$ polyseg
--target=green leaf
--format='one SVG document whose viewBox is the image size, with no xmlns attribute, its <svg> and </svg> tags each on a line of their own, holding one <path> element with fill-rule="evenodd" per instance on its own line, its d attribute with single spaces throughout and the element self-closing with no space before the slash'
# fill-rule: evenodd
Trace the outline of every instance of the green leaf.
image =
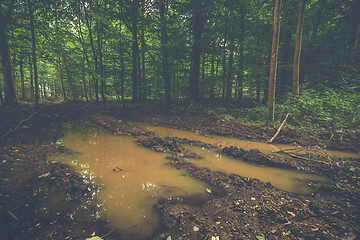
<svg viewBox="0 0 360 240">
<path fill-rule="evenodd" d="M 173 237 L 169 236 L 168 235 L 167 240 L 172 240 L 172 238 Z"/>
</svg>

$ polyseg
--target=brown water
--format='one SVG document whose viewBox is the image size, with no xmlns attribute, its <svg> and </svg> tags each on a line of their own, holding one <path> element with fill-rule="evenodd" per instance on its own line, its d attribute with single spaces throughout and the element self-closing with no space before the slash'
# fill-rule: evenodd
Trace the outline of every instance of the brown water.
<svg viewBox="0 0 360 240">
<path fill-rule="evenodd" d="M 304 194 L 308 194 L 312 192 L 312 190 L 307 183 L 311 181 L 320 182 L 327 182 L 327 179 L 323 177 L 314 175 L 301 173 L 293 171 L 268 167 L 261 167 L 250 164 L 243 161 L 237 160 L 218 153 L 214 150 L 210 150 L 192 146 L 185 147 L 190 151 L 194 152 L 203 157 L 202 159 L 188 159 L 196 166 L 202 168 L 207 168 L 213 171 L 220 171 L 229 174 L 237 174 L 244 177 L 255 178 L 264 182 L 269 182 L 276 188 L 290 192 Z"/>
<path fill-rule="evenodd" d="M 166 137 L 171 137 L 186 138 L 191 140 L 200 141 L 210 144 L 218 146 L 225 147 L 236 146 L 247 150 L 257 148 L 263 151 L 267 151 L 268 152 L 273 151 L 277 151 L 289 149 L 293 149 L 295 146 L 284 144 L 271 144 L 264 142 L 258 142 L 254 141 L 242 140 L 234 138 L 220 136 L 210 135 L 204 136 L 193 132 L 180 130 L 161 126 L 155 126 L 142 123 L 135 123 L 135 126 L 151 131 L 159 135 Z M 332 156 L 344 158 L 360 158 L 360 153 L 345 152 L 341 151 L 330 150 L 326 150 L 326 153 Z"/>
<path fill-rule="evenodd" d="M 110 225 L 116 228 L 118 227 L 124 232 L 130 234 L 133 232 L 139 234 L 146 239 L 157 228 L 159 220 L 157 214 L 153 212 L 153 206 L 159 198 L 167 198 L 197 194 L 206 194 L 206 185 L 203 183 L 188 176 L 185 171 L 176 169 L 167 164 L 168 160 L 164 158 L 166 154 L 158 153 L 146 148 L 137 145 L 134 138 L 123 136 L 113 136 L 93 129 L 87 130 L 68 129 L 65 134 L 63 142 L 64 146 L 79 154 L 74 154 L 58 157 L 58 160 L 73 167 L 78 172 L 87 177 L 95 184 L 102 187 L 97 198 L 97 203 L 110 221 Z"/>
</svg>

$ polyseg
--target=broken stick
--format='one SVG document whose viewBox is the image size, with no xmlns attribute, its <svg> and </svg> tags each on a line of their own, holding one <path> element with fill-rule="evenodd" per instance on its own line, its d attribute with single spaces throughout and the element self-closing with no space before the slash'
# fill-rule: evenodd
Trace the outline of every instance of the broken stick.
<svg viewBox="0 0 360 240">
<path fill-rule="evenodd" d="M 270 143 L 274 142 L 273 141 L 277 136 L 280 132 L 283 126 L 287 120 L 288 116 L 289 118 L 290 113 L 288 113 L 280 126 L 275 134 L 271 139 L 266 142 Z"/>
</svg>

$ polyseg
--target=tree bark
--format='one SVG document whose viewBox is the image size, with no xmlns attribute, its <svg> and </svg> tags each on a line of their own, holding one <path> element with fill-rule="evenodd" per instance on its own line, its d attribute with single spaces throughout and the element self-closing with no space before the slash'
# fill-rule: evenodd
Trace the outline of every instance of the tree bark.
<svg viewBox="0 0 360 240">
<path fill-rule="evenodd" d="M 5 96 L 4 101 L 4 105 L 11 106 L 16 105 L 16 97 L 15 90 L 13 86 L 11 70 L 11 65 L 10 58 L 8 41 L 8 37 L 6 33 L 9 20 L 11 14 L 13 9 L 14 0 L 10 2 L 7 14 L 3 13 L 2 7 L 2 3 L 0 3 L 0 44 L 2 71 L 3 75 L 4 87 L 4 94 Z"/>
<path fill-rule="evenodd" d="M 131 22 L 132 42 L 132 76 L 131 74 L 132 82 L 132 99 L 137 101 L 138 97 L 138 64 L 139 48 L 137 36 L 138 11 L 140 2 L 140 0 L 133 0 L 132 5 L 131 18 Z"/>
<path fill-rule="evenodd" d="M 240 37 L 239 42 L 240 40 L 239 59 L 239 66 L 238 83 L 238 100 L 241 101 L 243 97 L 243 92 L 244 72 L 244 48 L 245 28 L 245 17 L 246 11 L 244 8 L 246 7 L 243 5 L 242 4 L 241 9 L 240 30 Z"/>
<path fill-rule="evenodd" d="M 267 116 L 268 120 L 273 121 L 274 121 L 275 100 L 276 78 L 277 68 L 278 50 L 279 44 L 280 28 L 280 24 L 281 8 L 282 0 L 275 0 L 274 20 L 273 25 L 273 37 L 272 42 L 271 59 L 270 68 L 269 89 L 268 97 Z"/>
<path fill-rule="evenodd" d="M 141 73 L 142 73 L 141 77 L 142 81 L 142 97 L 143 99 L 147 99 L 147 92 L 146 75 L 146 64 L 145 59 L 146 45 L 144 29 L 143 27 L 141 30 L 141 63 L 142 69 Z"/>
<path fill-rule="evenodd" d="M 167 23 L 166 19 L 167 11 L 167 5 L 166 0 L 159 0 L 160 5 L 159 8 L 160 12 L 161 32 L 161 43 L 162 59 L 163 81 L 164 81 L 165 95 L 166 106 L 169 107 L 171 104 L 172 99 L 171 98 L 171 82 L 168 65 L 168 48 L 167 43 L 168 45 L 167 30 Z"/>
<path fill-rule="evenodd" d="M 34 81 L 33 77 L 34 79 L 33 75 L 32 62 L 31 56 L 29 54 L 29 66 L 30 82 L 30 100 L 33 101 L 34 101 Z"/>
<path fill-rule="evenodd" d="M 199 89 L 200 67 L 200 58 L 202 50 L 201 43 L 201 37 L 203 28 L 202 9 L 203 4 L 202 0 L 190 0 L 193 8 L 193 17 L 194 21 L 193 28 L 193 40 L 191 60 L 190 75 L 189 77 L 190 97 L 193 100 L 197 100 L 199 97 Z"/>
<path fill-rule="evenodd" d="M 22 57 L 19 61 L 20 71 L 20 76 L 21 92 L 21 99 L 24 100 L 26 99 L 25 85 L 24 80 L 24 75 L 23 64 L 23 60 Z"/>
<path fill-rule="evenodd" d="M 91 23 L 89 17 L 88 18 L 88 13 L 86 9 L 85 3 L 82 1 L 85 14 L 84 14 L 89 34 L 90 43 L 93 55 L 94 61 L 94 76 L 95 82 L 94 84 L 95 98 L 97 102 L 99 101 L 98 90 L 98 60 L 94 44 L 91 27 Z"/>
<path fill-rule="evenodd" d="M 304 21 L 304 13 L 306 4 L 306 0 L 301 0 L 299 13 L 297 26 L 296 37 L 295 49 L 294 53 L 293 66 L 292 89 L 293 96 L 296 98 L 300 97 L 299 96 L 299 78 L 300 58 L 301 54 L 302 36 Z"/>
<path fill-rule="evenodd" d="M 34 83 L 35 87 L 34 91 L 35 95 L 35 107 L 37 108 L 39 105 L 39 94 L 38 75 L 37 69 L 36 50 L 36 40 L 34 22 L 34 18 L 31 0 L 28 0 L 28 7 L 30 19 L 30 28 L 32 39 L 32 62 L 34 70 Z"/>
</svg>

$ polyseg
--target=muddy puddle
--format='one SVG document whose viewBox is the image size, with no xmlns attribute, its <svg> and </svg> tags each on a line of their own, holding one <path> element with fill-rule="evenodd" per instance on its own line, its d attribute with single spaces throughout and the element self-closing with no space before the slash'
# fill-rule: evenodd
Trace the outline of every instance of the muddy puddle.
<svg viewBox="0 0 360 240">
<path fill-rule="evenodd" d="M 139 239 L 149 239 L 160 228 L 158 215 L 153 206 L 161 199 L 206 199 L 206 184 L 189 176 L 185 169 L 177 169 L 171 166 L 166 158 L 169 154 L 156 152 L 152 150 L 138 145 L 133 137 L 125 136 L 115 136 L 93 128 L 87 128 L 75 124 L 67 126 L 65 132 L 62 145 L 73 152 L 58 155 L 52 159 L 69 165 L 85 179 L 89 179 L 93 185 L 101 187 L 94 198 L 97 205 L 101 210 L 100 215 L 108 219 L 111 227 L 118 228 L 127 235 L 135 236 Z M 213 171 L 220 171 L 226 174 L 237 174 L 244 177 L 255 178 L 265 182 L 269 182 L 276 188 L 291 192 L 303 194 L 309 194 L 311 190 L 308 185 L 309 181 L 322 182 L 328 181 L 322 177 L 275 168 L 255 166 L 239 160 L 229 158 L 212 150 L 191 146 L 184 146 L 188 149 L 200 155 L 202 159 L 189 159 L 196 167 L 207 168 Z M 225 147 L 234 145 L 238 147 L 247 149 L 258 148 L 264 151 L 276 151 L 293 147 L 289 145 L 274 145 L 217 136 L 202 136 L 195 133 L 163 127 L 146 125 L 137 123 L 136 126 L 152 131 L 160 135 L 190 139 Z"/>
<path fill-rule="evenodd" d="M 234 138 L 219 136 L 210 135 L 204 136 L 193 132 L 175 129 L 167 127 L 150 125 L 143 123 L 134 123 L 136 126 L 155 133 L 164 137 L 172 137 L 185 138 L 196 141 L 200 141 L 217 146 L 226 147 L 234 146 L 248 150 L 252 149 L 257 148 L 265 152 L 275 152 L 290 149 L 294 149 L 294 146 L 285 144 L 271 144 L 264 142 L 260 142 L 244 140 Z M 360 158 L 360 153 L 356 153 L 340 151 L 330 150 L 326 150 L 326 153 L 331 156 L 342 158 Z"/>
<path fill-rule="evenodd" d="M 302 194 L 310 194 L 313 190 L 307 184 L 311 181 L 323 183 L 329 181 L 325 178 L 320 176 L 308 174 L 287 170 L 269 167 L 263 167 L 257 166 L 235 159 L 226 156 L 218 153 L 212 149 L 211 150 L 193 146 L 187 146 L 186 148 L 202 157 L 201 159 L 189 159 L 189 161 L 199 168 L 207 168 L 213 171 L 219 171 L 228 174 L 237 174 L 244 177 L 255 178 L 264 182 L 270 182 L 274 187 L 285 191 Z"/>
<path fill-rule="evenodd" d="M 75 153 L 57 156 L 56 160 L 71 166 L 79 173 L 91 181 L 93 185 L 100 186 L 100 190 L 96 199 L 98 205 L 109 222 L 112 227 L 118 228 L 126 234 L 131 235 L 135 234 L 140 237 L 137 238 L 148 239 L 159 226 L 159 218 L 156 212 L 153 211 L 154 204 L 161 198 L 171 198 L 183 196 L 206 195 L 206 185 L 203 183 L 187 175 L 186 171 L 176 169 L 167 164 L 169 160 L 165 159 L 166 154 L 155 152 L 151 150 L 137 145 L 134 138 L 126 136 L 114 136 L 95 129 L 83 128 L 75 125 L 67 127 L 63 141 L 63 145 Z"/>
</svg>

